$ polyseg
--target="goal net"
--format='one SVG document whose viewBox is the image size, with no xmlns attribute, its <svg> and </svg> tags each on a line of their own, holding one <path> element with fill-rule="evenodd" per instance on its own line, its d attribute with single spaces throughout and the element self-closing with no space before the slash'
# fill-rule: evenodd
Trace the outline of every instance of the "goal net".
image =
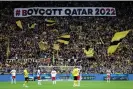
<svg viewBox="0 0 133 89">
<path fill-rule="evenodd" d="M 57 73 L 56 79 L 59 80 L 72 80 L 73 79 L 72 72 L 72 71 L 75 66 L 39 66 L 39 67 L 41 71 L 44 75 L 43 76 L 44 80 L 45 78 L 46 80 L 51 78 L 50 72 L 51 74 L 52 69 L 54 69 Z M 81 71 L 82 67 L 80 66 L 77 66 Z"/>
</svg>

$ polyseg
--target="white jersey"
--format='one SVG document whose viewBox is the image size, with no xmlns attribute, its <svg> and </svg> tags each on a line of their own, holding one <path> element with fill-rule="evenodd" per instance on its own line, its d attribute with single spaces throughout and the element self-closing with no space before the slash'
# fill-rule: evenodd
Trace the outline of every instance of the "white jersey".
<svg viewBox="0 0 133 89">
<path fill-rule="evenodd" d="M 11 76 L 16 76 L 16 70 L 11 70 L 11 72 L 9 72 L 13 75 Z"/>
<path fill-rule="evenodd" d="M 37 76 L 40 76 L 41 74 L 41 72 L 38 68 L 37 72 Z"/>
<path fill-rule="evenodd" d="M 107 75 L 111 75 L 111 70 L 107 70 Z"/>
<path fill-rule="evenodd" d="M 57 72 L 54 70 L 52 72 L 51 70 L 51 75 L 52 77 L 56 77 Z"/>
</svg>

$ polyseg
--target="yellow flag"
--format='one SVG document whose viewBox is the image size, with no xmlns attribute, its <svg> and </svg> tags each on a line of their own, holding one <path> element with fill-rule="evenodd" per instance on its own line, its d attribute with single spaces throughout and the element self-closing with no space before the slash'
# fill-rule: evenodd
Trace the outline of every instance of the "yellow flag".
<svg viewBox="0 0 133 89">
<path fill-rule="evenodd" d="M 56 23 L 56 21 L 55 20 L 51 20 L 45 19 L 46 26 L 50 27 L 51 26 L 55 25 Z"/>
<path fill-rule="evenodd" d="M 46 46 L 45 42 L 41 41 L 40 40 L 39 45 L 40 50 L 46 50 L 47 48 L 47 44 Z"/>
<path fill-rule="evenodd" d="M 64 43 L 65 44 L 69 44 L 69 41 L 61 40 L 57 40 L 57 42 Z"/>
<path fill-rule="evenodd" d="M 63 35 L 60 37 L 65 38 L 70 38 L 70 35 Z"/>
<path fill-rule="evenodd" d="M 126 30 L 128 31 L 116 32 L 115 34 L 111 41 L 111 42 L 116 41 L 118 41 L 123 38 L 128 34 L 130 30 Z"/>
<path fill-rule="evenodd" d="M 56 24 L 54 23 L 50 24 L 46 24 L 46 26 L 52 26 Z"/>
<path fill-rule="evenodd" d="M 23 29 L 22 24 L 20 20 L 19 20 L 17 21 L 16 22 L 17 26 L 22 29 Z"/>
<path fill-rule="evenodd" d="M 30 28 L 33 29 L 35 28 L 36 24 L 35 22 L 34 24 L 32 24 Z"/>
<path fill-rule="evenodd" d="M 52 49 L 59 50 L 59 44 L 54 44 L 53 47 L 54 48 Z"/>
<path fill-rule="evenodd" d="M 123 38 L 127 36 L 127 34 L 131 31 L 129 30 L 126 31 L 116 32 L 111 41 L 111 45 L 109 46 L 107 51 L 108 55 L 110 55 L 114 53 L 116 51 L 120 44 Z"/>
<path fill-rule="evenodd" d="M 85 53 L 87 57 L 93 57 L 94 55 L 94 49 L 93 48 L 89 48 L 88 52 L 85 48 L 84 50 L 84 54 Z"/>
<path fill-rule="evenodd" d="M 108 54 L 110 55 L 114 53 L 117 49 L 119 47 L 120 43 L 116 44 L 118 45 L 112 45 L 108 47 Z"/>
<path fill-rule="evenodd" d="M 71 35 L 62 35 L 62 37 L 61 35 L 57 41 L 58 42 L 66 44 L 69 44 L 70 36 Z"/>
</svg>

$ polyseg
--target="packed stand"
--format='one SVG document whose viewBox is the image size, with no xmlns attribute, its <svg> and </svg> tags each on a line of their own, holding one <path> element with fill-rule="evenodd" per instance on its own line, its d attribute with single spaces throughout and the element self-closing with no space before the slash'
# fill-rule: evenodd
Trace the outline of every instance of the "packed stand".
<svg viewBox="0 0 133 89">
<path fill-rule="evenodd" d="M 126 38 L 122 41 L 122 44 L 113 56 L 108 56 L 107 52 L 107 48 L 110 44 L 111 39 L 115 32 L 123 31 L 124 30 L 133 29 L 133 16 L 132 18 L 133 12 L 133 8 L 130 7 L 133 6 L 133 4 L 132 3 L 128 3 L 129 7 L 126 7 L 126 5 L 128 4 L 120 3 L 119 7 L 118 5 L 113 5 L 115 6 L 113 7 L 118 6 L 117 14 L 119 16 L 113 17 L 38 17 L 18 18 L 14 18 L 13 15 L 13 9 L 12 5 L 15 3 L 11 2 L 6 2 L 10 4 L 7 7 L 0 10 L 1 16 L 2 17 L 0 21 L 0 37 L 1 35 L 0 42 L 0 62 L 1 60 L 0 66 L 0 70 L 4 71 L 6 73 L 10 73 L 8 72 L 12 69 L 10 68 L 16 68 L 18 72 L 18 73 L 22 73 L 23 67 L 28 66 L 30 73 L 33 73 L 36 68 L 41 65 L 46 66 L 52 66 L 50 65 L 59 66 L 82 66 L 82 72 L 85 73 L 105 73 L 108 68 L 111 68 L 112 72 L 115 73 L 133 73 L 133 31 L 130 32 Z M 57 57 L 57 54 L 54 55 L 55 59 L 55 61 L 53 64 L 53 45 L 54 43 L 62 33 L 65 33 L 70 34 L 71 38 L 69 44 L 67 45 L 60 44 L 60 49 Z M 88 45 L 93 48 L 95 52 L 93 60 L 92 60 L 84 55 L 83 49 Z M 71 6 L 72 4 L 75 6 L 83 6 L 87 6 L 87 4 L 90 6 L 98 6 L 92 2 L 88 4 L 83 3 L 79 5 L 79 2 L 75 3 L 70 2 L 66 5 Z M 56 21 L 56 22 L 55 26 L 49 27 L 46 26 L 44 22 L 45 19 L 51 19 Z M 47 46 L 47 50 L 43 51 L 40 51 L 38 44 L 42 39 L 45 42 Z M 8 59 L 13 59 L 8 61 L 6 55 L 7 41 L 8 37 L 10 40 L 10 54 Z M 23 29 L 18 28 L 16 24 L 16 20 L 21 20 L 23 24 Z M 34 24 L 32 23 L 36 23 L 37 25 L 35 29 L 30 29 L 28 28 L 28 24 Z M 51 2 L 49 2 L 47 6 L 49 5 L 58 6 L 62 5 L 61 3 L 53 5 L 55 4 Z M 106 4 L 104 5 L 102 1 L 98 3 L 100 6 L 108 6 Z M 18 2 L 15 7 L 25 7 L 24 5 L 20 5 Z M 42 6 L 42 3 L 37 5 L 34 1 L 33 5 L 38 6 Z M 120 5 L 124 7 L 125 5 L 126 9 L 120 8 Z M 32 6 L 30 3 L 28 7 Z M 127 11 L 131 10 L 130 13 Z"/>
</svg>

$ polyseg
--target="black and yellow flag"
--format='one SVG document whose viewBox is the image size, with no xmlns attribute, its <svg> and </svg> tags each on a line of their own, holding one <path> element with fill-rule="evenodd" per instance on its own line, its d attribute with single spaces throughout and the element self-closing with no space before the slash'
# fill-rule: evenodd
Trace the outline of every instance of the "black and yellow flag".
<svg viewBox="0 0 133 89">
<path fill-rule="evenodd" d="M 9 40 L 8 38 L 7 49 L 6 54 L 8 60 L 10 53 L 10 48 L 9 44 Z"/>
<path fill-rule="evenodd" d="M 94 55 L 94 49 L 93 48 L 89 48 L 89 46 L 86 46 L 86 48 L 84 48 L 84 53 L 85 53 L 87 57 L 93 57 Z"/>
<path fill-rule="evenodd" d="M 45 22 L 46 26 L 50 27 L 51 26 L 55 25 L 56 21 L 52 20 L 45 19 Z"/>
<path fill-rule="evenodd" d="M 28 23 L 28 28 L 30 29 L 34 29 L 37 24 L 36 23 L 32 23 L 34 24 L 31 24 L 31 27 Z"/>
<path fill-rule="evenodd" d="M 128 34 L 130 30 L 126 30 L 128 31 L 116 32 L 111 41 L 111 43 L 109 47 L 108 46 L 108 50 L 107 53 L 108 51 L 108 55 L 110 55 L 114 53 L 117 49 L 119 46 L 123 38 L 126 37 L 127 33 Z"/>
<path fill-rule="evenodd" d="M 57 42 L 65 44 L 69 44 L 70 36 L 71 35 L 63 35 L 61 36 L 60 36 L 58 40 L 57 41 Z"/>
<path fill-rule="evenodd" d="M 20 20 L 16 21 L 17 26 L 22 29 L 23 29 L 23 28 L 22 24 Z"/>
</svg>

